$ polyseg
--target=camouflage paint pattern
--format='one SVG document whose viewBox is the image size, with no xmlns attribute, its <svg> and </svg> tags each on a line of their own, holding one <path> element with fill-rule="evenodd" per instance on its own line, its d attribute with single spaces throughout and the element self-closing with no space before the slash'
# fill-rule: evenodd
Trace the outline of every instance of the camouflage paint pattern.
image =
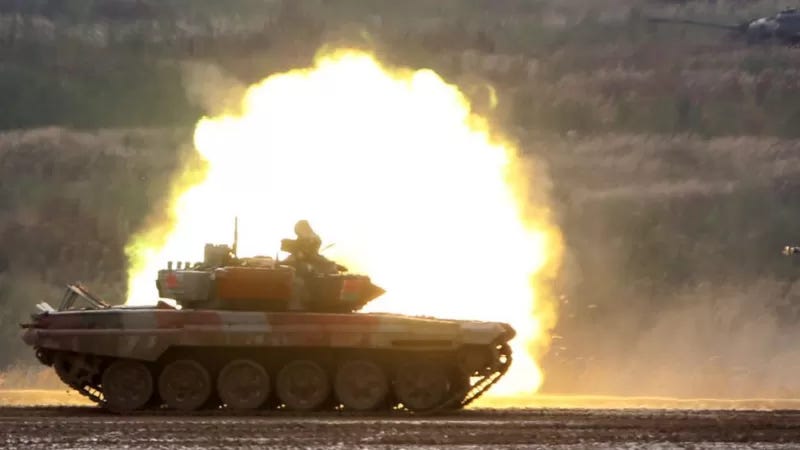
<svg viewBox="0 0 800 450">
<path fill-rule="evenodd" d="M 168 371 L 180 363 L 224 380 L 226 393 L 251 387 L 235 387 L 240 378 L 223 376 L 224 369 L 245 359 L 254 367 L 262 366 L 279 376 L 295 364 L 305 364 L 322 371 L 342 369 L 338 364 L 363 360 L 387 369 L 398 397 L 413 402 L 435 400 L 423 405 L 409 406 L 401 399 L 400 405 L 432 411 L 464 407 L 478 397 L 503 376 L 511 363 L 511 351 L 508 342 L 516 333 L 508 324 L 493 322 L 450 320 L 389 314 L 309 312 L 175 308 L 160 302 L 156 307 L 112 307 L 79 285 L 70 285 L 56 310 L 47 304 L 36 305 L 42 312 L 33 316 L 31 323 L 23 324 L 23 340 L 35 349 L 37 358 L 44 364 L 53 367 L 63 382 L 97 403 L 118 411 L 141 409 L 150 404 L 153 393 L 148 391 L 158 379 L 159 399 L 176 408 L 180 397 L 173 389 L 186 389 L 169 377 L 181 372 Z M 359 286 L 377 289 L 365 278 L 333 278 L 334 299 L 340 299 Z M 346 381 L 336 388 L 350 398 L 361 388 Z M 278 395 L 290 396 L 291 386 L 277 380 Z M 378 400 L 371 407 L 391 408 L 394 403 Z M 334 387 L 322 383 L 315 386 L 317 394 Z M 428 391 L 418 394 L 420 376 Z M 187 386 L 203 385 L 202 376 Z M 130 384 L 125 376 L 134 376 L 139 382 Z M 204 401 L 192 404 L 191 408 L 203 407 Z M 307 395 L 307 386 L 303 386 L 299 395 Z M 201 389 L 196 395 L 211 395 Z"/>
<path fill-rule="evenodd" d="M 39 315 L 23 332 L 23 341 L 35 348 L 150 361 L 156 361 L 169 347 L 285 347 L 304 348 L 313 347 L 408 350 L 413 351 L 456 350 L 465 345 L 490 345 L 495 342 L 505 342 L 513 337 L 514 331 L 509 325 L 495 322 L 457 321 L 395 315 L 356 313 L 352 314 L 298 313 L 284 312 L 278 313 L 188 310 L 107 308 L 101 310 L 52 312 Z"/>
</svg>

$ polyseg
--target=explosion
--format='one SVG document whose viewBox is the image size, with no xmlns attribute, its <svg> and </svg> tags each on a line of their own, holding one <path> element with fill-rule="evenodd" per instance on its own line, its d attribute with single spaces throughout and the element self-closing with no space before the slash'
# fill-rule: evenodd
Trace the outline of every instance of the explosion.
<svg viewBox="0 0 800 450">
<path fill-rule="evenodd" d="M 455 86 L 447 84 L 433 71 L 388 68 L 361 51 L 341 50 L 319 57 L 314 67 L 270 76 L 247 90 L 240 111 L 200 120 L 194 134 L 195 147 L 207 164 L 201 182 L 176 193 L 170 207 L 171 223 L 138 234 L 130 244 L 129 304 L 152 303 L 156 295 L 153 278 L 168 260 L 199 261 L 206 242 L 230 243 L 234 215 L 240 218 L 239 255 L 277 255 L 281 237 L 291 237 L 294 222 L 306 218 L 329 247 L 325 255 L 344 264 L 353 272 L 365 273 L 388 292 L 367 306 L 366 310 L 459 319 L 496 320 L 511 323 L 519 335 L 512 342 L 516 362 L 492 392 L 509 395 L 536 391 L 543 379 L 535 360 L 547 344 L 547 335 L 555 316 L 537 282 L 544 269 L 556 264 L 560 250 L 557 232 L 546 220 L 546 205 L 529 205 L 528 192 L 533 180 L 525 178 L 514 147 L 492 137 L 487 122 L 471 112 L 468 101 Z"/>
</svg>

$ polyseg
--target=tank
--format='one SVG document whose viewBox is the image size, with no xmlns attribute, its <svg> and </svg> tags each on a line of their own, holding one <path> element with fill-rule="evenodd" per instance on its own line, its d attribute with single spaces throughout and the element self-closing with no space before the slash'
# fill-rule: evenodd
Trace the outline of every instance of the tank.
<svg viewBox="0 0 800 450">
<path fill-rule="evenodd" d="M 672 23 L 727 30 L 739 37 L 744 37 L 747 43 L 752 44 L 770 42 L 776 42 L 783 45 L 794 46 L 800 43 L 800 11 L 794 8 L 787 8 L 773 15 L 756 18 L 737 24 L 723 24 L 680 18 L 648 17 L 649 21 L 655 23 Z"/>
<path fill-rule="evenodd" d="M 184 411 L 225 408 L 231 410 L 275 409 L 301 411 L 340 409 L 347 411 L 370 411 L 396 409 L 425 413 L 462 408 L 486 392 L 506 372 L 512 361 L 508 343 L 516 332 L 506 323 L 458 320 L 363 312 L 358 310 L 384 292 L 365 275 L 349 274 L 345 268 L 322 257 L 309 264 L 292 264 L 267 257 L 237 258 L 233 247 L 208 244 L 203 263 L 171 263 L 156 276 L 159 295 L 176 303 L 161 300 L 154 306 L 112 306 L 80 284 L 69 284 L 57 309 L 43 302 L 23 327 L 23 341 L 34 349 L 39 362 L 53 368 L 63 382 L 104 408 L 119 413 L 158 408 Z"/>
</svg>

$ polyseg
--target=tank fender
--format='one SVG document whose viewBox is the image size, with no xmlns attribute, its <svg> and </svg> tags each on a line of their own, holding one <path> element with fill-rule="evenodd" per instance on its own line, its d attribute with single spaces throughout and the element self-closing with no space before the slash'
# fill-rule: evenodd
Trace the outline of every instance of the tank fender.
<svg viewBox="0 0 800 450">
<path fill-rule="evenodd" d="M 45 350 L 65 351 L 111 357 L 120 357 L 148 361 L 156 361 L 175 340 L 176 330 L 159 330 L 146 333 L 122 330 L 65 330 L 27 329 L 24 335 L 25 342 L 34 347 Z"/>
<path fill-rule="evenodd" d="M 488 344 L 495 341 L 509 341 L 516 335 L 515 330 L 508 324 L 497 322 L 464 321 L 460 323 L 462 337 L 464 344 Z"/>
</svg>

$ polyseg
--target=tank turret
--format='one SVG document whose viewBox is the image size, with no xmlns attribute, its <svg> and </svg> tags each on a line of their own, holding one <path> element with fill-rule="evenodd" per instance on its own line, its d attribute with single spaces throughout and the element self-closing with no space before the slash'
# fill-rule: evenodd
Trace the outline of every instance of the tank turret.
<svg viewBox="0 0 800 450">
<path fill-rule="evenodd" d="M 386 291 L 373 284 L 368 276 L 348 273 L 346 268 L 318 254 L 311 261 L 280 261 L 268 256 L 241 258 L 237 257 L 238 237 L 238 218 L 234 226 L 233 246 L 222 244 L 206 244 L 204 250 L 204 261 L 195 263 L 181 262 L 168 262 L 167 268 L 159 271 L 156 282 L 159 297 L 176 300 L 183 308 L 202 309 L 276 312 L 285 311 L 326 312 L 343 313 L 356 311 Z M 281 250 L 294 254 L 293 241 L 286 239 L 281 242 Z"/>
<path fill-rule="evenodd" d="M 788 256 L 798 254 L 800 254 L 800 247 L 796 246 L 785 246 L 782 252 L 782 254 Z"/>
<path fill-rule="evenodd" d="M 774 41 L 786 45 L 797 45 L 800 41 L 800 11 L 791 8 L 780 11 L 774 15 L 761 17 L 745 21 L 738 24 L 726 24 L 683 18 L 649 17 L 648 21 L 652 23 L 665 23 L 680 24 L 725 30 L 730 31 L 735 36 L 742 37 L 750 44 Z"/>
<path fill-rule="evenodd" d="M 320 271 L 312 267 L 299 268 L 268 257 L 237 258 L 228 246 L 206 244 L 204 261 L 192 264 L 180 263 L 169 263 L 167 268 L 159 271 L 156 283 L 160 297 L 176 300 L 183 308 L 252 311 L 352 312 L 360 309 L 366 304 L 384 293 L 383 289 L 373 284 L 368 276 L 348 273 L 333 262 L 334 271 Z"/>
</svg>

